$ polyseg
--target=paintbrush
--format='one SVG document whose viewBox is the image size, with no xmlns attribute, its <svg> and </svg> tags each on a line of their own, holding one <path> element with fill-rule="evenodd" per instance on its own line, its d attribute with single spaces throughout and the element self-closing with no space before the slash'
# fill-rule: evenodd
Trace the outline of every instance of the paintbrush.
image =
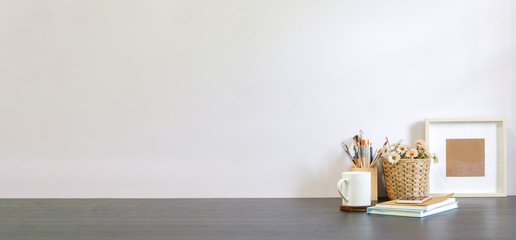
<svg viewBox="0 0 516 240">
<path fill-rule="evenodd" d="M 379 149 L 377 154 L 376 155 L 376 156 L 372 163 L 370 164 L 374 166 L 382 157 L 383 153 L 381 150 L 387 145 L 389 144 L 388 139 L 387 140 L 383 145 L 382 148 Z"/>
<path fill-rule="evenodd" d="M 349 149 L 349 147 L 343 142 L 341 142 L 342 147 L 344 148 L 345 152 L 352 163 L 354 167 L 355 166 L 356 168 L 356 165 L 354 159 L 351 155 Z"/>
<path fill-rule="evenodd" d="M 375 166 L 378 160 L 381 159 L 382 153 L 381 155 L 381 150 L 380 148 L 377 152 L 377 154 L 376 154 L 374 159 L 372 163 L 370 164 L 373 166 Z"/>
<path fill-rule="evenodd" d="M 373 154 L 372 145 L 369 141 L 368 143 L 368 151 L 367 156 L 368 154 L 367 162 L 369 167 L 371 167 L 371 165 L 373 158 Z"/>
<path fill-rule="evenodd" d="M 356 165 L 354 159 L 351 155 L 349 149 L 349 148 L 343 141 L 341 144 L 345 151 L 345 152 L 352 163 L 356 168 Z"/>
</svg>

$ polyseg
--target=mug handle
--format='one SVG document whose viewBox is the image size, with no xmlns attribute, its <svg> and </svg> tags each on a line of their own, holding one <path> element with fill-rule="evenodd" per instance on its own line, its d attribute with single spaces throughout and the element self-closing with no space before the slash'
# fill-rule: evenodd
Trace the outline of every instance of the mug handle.
<svg viewBox="0 0 516 240">
<path fill-rule="evenodd" d="M 348 179 L 340 179 L 337 184 L 337 188 L 338 192 L 346 202 L 349 202 L 349 200 L 347 196 L 346 197 L 342 191 L 342 183 L 346 182 L 344 183 L 348 184 L 349 183 Z"/>
</svg>

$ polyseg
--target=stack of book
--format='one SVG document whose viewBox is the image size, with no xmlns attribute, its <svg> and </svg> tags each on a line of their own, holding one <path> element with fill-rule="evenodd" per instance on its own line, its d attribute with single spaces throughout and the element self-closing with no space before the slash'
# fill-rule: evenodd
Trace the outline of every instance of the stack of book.
<svg viewBox="0 0 516 240">
<path fill-rule="evenodd" d="M 390 201 L 377 204 L 376 206 L 370 207 L 367 209 L 367 213 L 371 214 L 390 215 L 394 216 L 417 217 L 424 217 L 436 214 L 450 210 L 458 208 L 458 203 L 455 198 L 450 197 L 454 194 L 450 194 L 445 196 L 435 196 L 428 200 L 424 202 L 420 203 L 400 203 L 395 200 Z"/>
</svg>

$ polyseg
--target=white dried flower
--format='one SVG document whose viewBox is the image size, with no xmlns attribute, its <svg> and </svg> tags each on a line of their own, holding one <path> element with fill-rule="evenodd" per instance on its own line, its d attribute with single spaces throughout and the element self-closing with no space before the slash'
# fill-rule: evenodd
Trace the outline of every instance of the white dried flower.
<svg viewBox="0 0 516 240">
<path fill-rule="evenodd" d="M 393 151 L 391 152 L 390 152 L 388 157 L 387 158 L 388 162 L 392 164 L 396 164 L 401 158 L 399 154 L 397 152 Z"/>
<path fill-rule="evenodd" d="M 400 144 L 396 150 L 401 154 L 405 153 L 408 149 L 408 146 L 403 144 L 401 144 L 401 146 Z"/>
<path fill-rule="evenodd" d="M 434 159 L 434 163 L 438 163 L 439 162 L 439 158 L 438 158 L 437 154 L 433 153 L 435 154 L 432 154 L 432 158 Z"/>
</svg>

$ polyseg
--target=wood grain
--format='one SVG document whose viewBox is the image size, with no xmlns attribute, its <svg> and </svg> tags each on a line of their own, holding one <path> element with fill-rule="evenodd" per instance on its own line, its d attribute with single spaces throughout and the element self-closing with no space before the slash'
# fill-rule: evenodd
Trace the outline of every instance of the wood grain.
<svg viewBox="0 0 516 240">
<path fill-rule="evenodd" d="M 331 239 L 516 239 L 516 197 L 502 198 L 459 198 L 459 209 L 421 219 L 372 215 L 356 212 L 343 212 L 338 209 L 340 198 L 306 199 L 90 199 L 0 199 L 0 239 L 49 240 L 122 240 L 205 240 L 259 240 L 294 239 L 298 240 Z"/>
</svg>

